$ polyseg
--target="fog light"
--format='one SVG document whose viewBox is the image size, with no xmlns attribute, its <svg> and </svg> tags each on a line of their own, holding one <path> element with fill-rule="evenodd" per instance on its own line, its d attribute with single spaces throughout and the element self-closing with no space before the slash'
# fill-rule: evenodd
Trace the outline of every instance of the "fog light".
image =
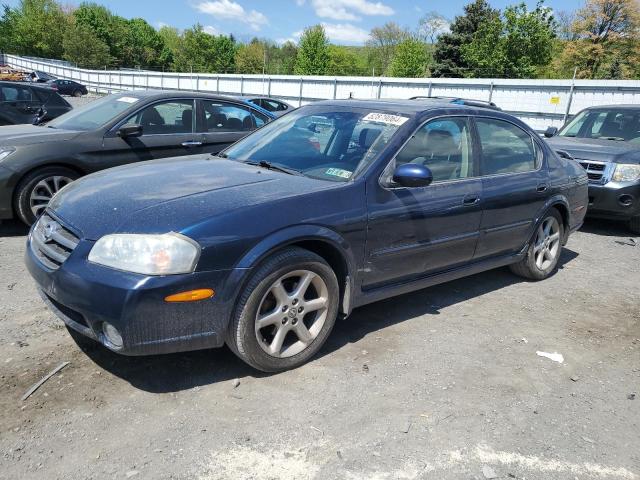
<svg viewBox="0 0 640 480">
<path fill-rule="evenodd" d="M 628 207 L 633 204 L 634 199 L 631 195 L 625 194 L 621 195 L 620 195 L 618 200 L 621 206 Z"/>
<path fill-rule="evenodd" d="M 106 322 L 102 323 L 102 330 L 104 335 L 106 339 L 113 347 L 118 348 L 122 348 L 123 342 L 121 335 L 117 329 L 112 325 Z"/>
</svg>

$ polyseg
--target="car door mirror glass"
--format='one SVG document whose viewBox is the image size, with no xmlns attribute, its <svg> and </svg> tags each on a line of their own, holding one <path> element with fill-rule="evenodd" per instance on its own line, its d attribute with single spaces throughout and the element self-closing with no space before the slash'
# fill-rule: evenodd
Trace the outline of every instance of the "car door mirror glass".
<svg viewBox="0 0 640 480">
<path fill-rule="evenodd" d="M 119 128 L 117 135 L 122 138 L 137 137 L 141 136 L 143 133 L 143 127 L 138 124 L 127 124 Z"/>
<path fill-rule="evenodd" d="M 425 187 L 431 184 L 433 180 L 433 175 L 430 169 L 424 165 L 407 163 L 399 166 L 395 170 L 392 178 L 394 183 L 400 186 L 412 188 L 413 187 Z"/>
<path fill-rule="evenodd" d="M 549 126 L 544 133 L 544 135 L 546 138 L 550 138 L 556 136 L 558 132 L 558 128 L 557 127 Z"/>
</svg>

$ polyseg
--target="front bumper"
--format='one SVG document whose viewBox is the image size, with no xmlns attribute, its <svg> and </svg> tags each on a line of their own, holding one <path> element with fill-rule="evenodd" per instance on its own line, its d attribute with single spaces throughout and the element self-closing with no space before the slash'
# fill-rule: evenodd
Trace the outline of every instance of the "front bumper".
<svg viewBox="0 0 640 480">
<path fill-rule="evenodd" d="M 233 302 L 225 296 L 224 285 L 232 270 L 226 270 L 157 277 L 146 276 L 119 271 L 93 264 L 87 261 L 87 256 L 94 242 L 81 241 L 66 261 L 56 270 L 49 269 L 40 262 L 32 251 L 29 239 L 27 246 L 25 262 L 30 273 L 35 280 L 42 297 L 51 310 L 71 328 L 118 353 L 128 355 L 145 355 L 202 349 L 222 346 Z M 212 298 L 195 302 L 179 303 L 168 303 L 163 300 L 169 295 L 197 288 L 212 288 L 216 293 Z M 117 349 L 105 340 L 102 330 L 102 322 L 108 322 L 118 329 L 123 339 L 123 348 Z"/>
<path fill-rule="evenodd" d="M 0 220 L 9 219 L 13 218 L 14 214 L 13 209 L 13 194 L 18 175 L 13 171 L 0 165 Z"/>
<path fill-rule="evenodd" d="M 603 185 L 589 184 L 589 196 L 588 215 L 594 217 L 624 220 L 628 220 L 633 217 L 640 215 L 640 183 L 636 182 L 609 182 Z"/>
</svg>

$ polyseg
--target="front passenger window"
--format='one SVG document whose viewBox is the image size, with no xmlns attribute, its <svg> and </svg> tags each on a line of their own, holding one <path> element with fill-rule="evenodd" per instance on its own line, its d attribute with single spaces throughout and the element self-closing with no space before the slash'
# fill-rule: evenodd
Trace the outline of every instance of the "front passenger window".
<svg viewBox="0 0 640 480">
<path fill-rule="evenodd" d="M 143 109 L 128 119 L 125 123 L 130 124 L 138 124 L 142 126 L 144 135 L 163 134 L 173 134 L 192 133 L 193 127 L 193 101 L 189 100 L 171 101 L 156 103 Z"/>
<path fill-rule="evenodd" d="M 469 123 L 467 118 L 457 117 L 455 118 L 437 119 L 426 124 L 419 129 L 396 156 L 396 167 L 408 163 L 420 164 L 429 168 L 433 175 L 433 182 L 438 182 L 468 178 L 474 176 L 473 161 Z"/>
<path fill-rule="evenodd" d="M 476 122 L 482 150 L 482 175 L 489 175 L 525 172 L 535 170 L 537 166 L 537 154 L 533 138 L 526 132 L 520 128 L 506 121 L 484 118 L 477 118 Z"/>
</svg>

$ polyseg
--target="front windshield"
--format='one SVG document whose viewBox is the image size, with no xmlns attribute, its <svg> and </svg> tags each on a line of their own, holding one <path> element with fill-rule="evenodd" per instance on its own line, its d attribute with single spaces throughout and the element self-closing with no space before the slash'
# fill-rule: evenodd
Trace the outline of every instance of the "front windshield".
<svg viewBox="0 0 640 480">
<path fill-rule="evenodd" d="M 627 141 L 633 143 L 640 143 L 640 109 L 628 109 L 595 109 L 585 110 L 581 112 L 565 127 L 559 133 L 560 136 L 581 138 L 600 139 L 616 141 Z"/>
<path fill-rule="evenodd" d="M 352 178 L 374 160 L 398 129 L 409 118 L 405 116 L 352 108 L 320 107 L 307 106 L 294 111 L 271 123 L 227 149 L 223 154 L 226 158 L 253 163 L 265 162 L 270 165 L 296 171 L 310 177 L 339 182 L 345 182 Z"/>
<path fill-rule="evenodd" d="M 119 94 L 115 95 L 109 95 L 66 113 L 51 121 L 46 126 L 59 129 L 88 131 L 102 127 L 118 115 L 136 103 L 140 101 L 140 98 L 130 94 Z"/>
</svg>

